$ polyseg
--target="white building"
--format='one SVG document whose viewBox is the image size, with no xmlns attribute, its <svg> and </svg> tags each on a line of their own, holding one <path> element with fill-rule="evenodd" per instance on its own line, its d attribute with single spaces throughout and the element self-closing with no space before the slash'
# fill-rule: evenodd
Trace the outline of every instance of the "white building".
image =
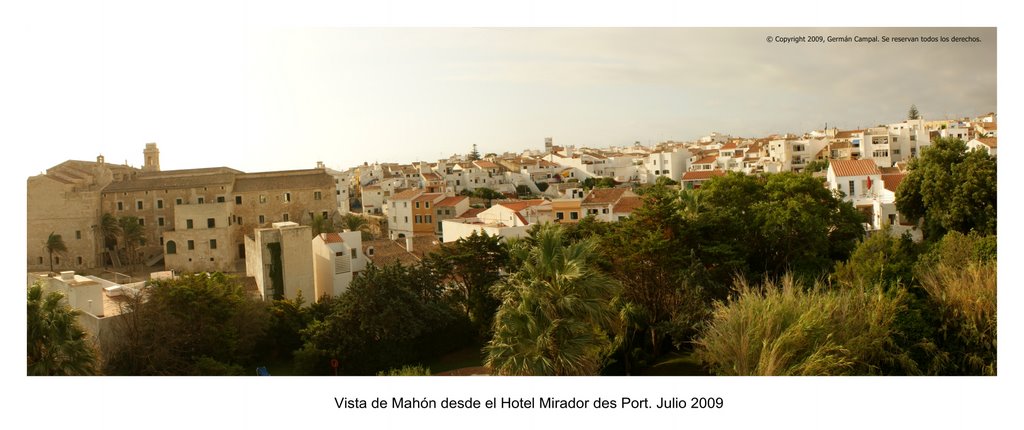
<svg viewBox="0 0 1024 430">
<path fill-rule="evenodd" d="M 314 285 L 315 295 L 317 301 L 326 296 L 338 296 L 347 290 L 353 278 L 366 267 L 366 259 L 361 251 L 362 247 L 361 231 L 346 231 L 341 233 L 323 233 L 313 238 L 311 242 L 315 277 Z"/>
</svg>

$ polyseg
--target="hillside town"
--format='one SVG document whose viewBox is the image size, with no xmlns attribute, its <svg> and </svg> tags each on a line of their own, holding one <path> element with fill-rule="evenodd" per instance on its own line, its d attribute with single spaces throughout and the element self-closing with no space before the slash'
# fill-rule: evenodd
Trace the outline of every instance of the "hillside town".
<svg viewBox="0 0 1024 430">
<path fill-rule="evenodd" d="M 225 273 L 239 276 L 248 294 L 263 301 L 303 299 L 305 306 L 342 295 L 359 275 L 371 266 L 415 266 L 446 245 L 482 235 L 503 241 L 527 238 L 543 224 L 568 225 L 589 220 L 614 224 L 627 219 L 646 203 L 642 189 L 659 184 L 678 190 L 698 190 L 710 181 L 736 173 L 751 175 L 804 172 L 820 180 L 822 186 L 863 215 L 863 230 L 868 234 L 881 231 L 922 241 L 920 222 L 897 211 L 896 195 L 912 161 L 939 139 L 955 138 L 966 142 L 966 148 L 996 157 L 998 135 L 995 112 L 950 120 L 908 119 L 870 127 L 844 130 L 831 126 L 805 132 L 743 138 L 716 131 L 692 141 L 666 141 L 647 146 L 636 143 L 603 148 L 561 143 L 551 137 L 539 139 L 536 146 L 516 153 L 473 145 L 471 151 L 441 159 L 408 163 L 365 163 L 342 170 L 327 168 L 327 160 L 311 161 L 311 169 L 247 173 L 225 165 L 164 171 L 160 164 L 160 152 L 175 150 L 147 142 L 142 149 L 141 167 L 107 162 L 102 154 L 94 160 L 68 160 L 27 179 L 27 283 L 40 282 L 47 291 L 61 291 L 87 332 L 102 344 L 114 321 L 127 311 L 124 302 L 152 281 L 198 273 Z"/>
</svg>

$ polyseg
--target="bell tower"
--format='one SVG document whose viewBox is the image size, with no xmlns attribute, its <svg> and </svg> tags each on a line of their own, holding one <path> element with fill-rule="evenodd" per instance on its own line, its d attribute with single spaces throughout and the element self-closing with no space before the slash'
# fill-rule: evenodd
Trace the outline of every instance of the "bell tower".
<svg viewBox="0 0 1024 430">
<path fill-rule="evenodd" d="M 156 172 L 160 171 L 159 156 L 159 152 L 156 143 L 146 143 L 144 151 L 144 163 L 143 172 Z"/>
</svg>

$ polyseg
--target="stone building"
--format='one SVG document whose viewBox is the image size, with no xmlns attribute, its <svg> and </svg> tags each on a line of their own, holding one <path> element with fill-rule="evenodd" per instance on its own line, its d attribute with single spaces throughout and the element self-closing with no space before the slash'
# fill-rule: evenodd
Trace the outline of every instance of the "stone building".
<svg viewBox="0 0 1024 430">
<path fill-rule="evenodd" d="M 157 144 L 147 144 L 143 152 L 145 162 L 143 169 L 107 165 L 100 156 L 96 162 L 68 161 L 28 179 L 28 266 L 30 270 L 49 269 L 49 259 L 43 245 L 50 232 L 61 234 L 70 250 L 53 265 L 55 269 L 86 269 L 125 262 L 124 256 L 105 254 L 98 225 L 103 214 L 108 213 L 116 217 L 135 216 L 146 231 L 146 244 L 139 249 L 141 261 L 148 266 L 157 265 L 163 258 L 166 269 L 182 271 L 244 271 L 245 237 L 258 228 L 269 227 L 273 222 L 288 221 L 309 224 L 316 214 L 332 219 L 338 207 L 334 178 L 324 168 L 288 171 L 247 173 L 226 167 L 161 171 Z"/>
<path fill-rule="evenodd" d="M 101 154 L 95 162 L 70 160 L 48 169 L 45 173 L 27 178 L 27 269 L 31 271 L 50 270 L 49 257 L 44 245 L 51 232 L 61 236 L 68 250 L 64 255 L 54 255 L 54 270 L 79 270 L 102 265 L 103 240 L 98 228 L 98 222 L 101 212 L 101 190 L 110 183 L 123 180 L 138 173 L 138 169 L 122 165 L 108 165 Z"/>
</svg>

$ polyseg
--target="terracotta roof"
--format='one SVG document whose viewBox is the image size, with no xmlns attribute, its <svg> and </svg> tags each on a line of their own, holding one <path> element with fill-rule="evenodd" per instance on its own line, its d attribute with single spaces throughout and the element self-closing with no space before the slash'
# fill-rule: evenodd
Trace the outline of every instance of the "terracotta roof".
<svg viewBox="0 0 1024 430">
<path fill-rule="evenodd" d="M 412 188 L 397 193 L 391 196 L 390 199 L 391 201 L 400 200 L 411 200 L 419 196 L 424 191 L 421 189 Z"/>
<path fill-rule="evenodd" d="M 878 167 L 873 160 L 868 159 L 850 160 L 834 160 L 830 160 L 830 165 L 834 171 L 836 177 L 841 177 L 854 176 L 877 175 L 881 173 Z"/>
<path fill-rule="evenodd" d="M 893 167 L 880 167 L 879 169 L 882 175 L 891 174 L 895 174 L 900 173 L 902 172 L 900 168 L 895 166 Z"/>
<path fill-rule="evenodd" d="M 729 142 L 721 147 L 720 149 L 724 150 L 729 149 L 733 149 L 737 148 L 737 146 L 736 142 Z"/>
<path fill-rule="evenodd" d="M 694 163 L 692 164 L 709 164 L 713 163 L 717 160 L 717 156 L 711 155 L 713 156 L 707 156 L 702 158 Z"/>
<path fill-rule="evenodd" d="M 458 215 L 459 218 L 471 218 L 475 217 L 481 213 L 482 212 L 486 210 L 486 208 L 471 208 L 461 214 Z"/>
<path fill-rule="evenodd" d="M 421 259 L 430 253 L 438 249 L 441 242 L 436 236 L 431 234 L 429 235 L 417 235 L 413 236 L 413 254 Z M 404 246 L 404 239 L 398 240 L 400 246 Z"/>
<path fill-rule="evenodd" d="M 424 193 L 413 199 L 417 201 L 422 201 L 426 200 L 433 201 L 438 198 L 443 197 L 443 194 L 437 193 Z"/>
<path fill-rule="evenodd" d="M 443 179 L 437 174 L 435 173 L 430 172 L 432 173 L 422 173 L 421 175 L 425 180 L 430 181 L 439 181 Z"/>
<path fill-rule="evenodd" d="M 713 177 L 718 177 L 725 176 L 725 172 L 721 170 L 713 170 L 709 171 L 689 171 L 684 173 L 680 181 L 686 181 L 705 180 L 709 179 Z"/>
<path fill-rule="evenodd" d="M 368 185 L 361 188 L 365 191 L 376 190 L 380 190 L 382 186 L 378 185 Z"/>
<path fill-rule="evenodd" d="M 497 168 L 500 167 L 496 164 L 489 161 L 483 160 L 479 160 L 475 161 L 476 166 L 485 169 Z"/>
<path fill-rule="evenodd" d="M 906 173 L 899 173 L 895 174 L 883 174 L 881 177 L 884 184 L 884 188 L 890 191 L 895 192 L 900 184 L 907 175 Z"/>
<path fill-rule="evenodd" d="M 975 139 L 984 145 L 990 148 L 996 149 L 997 147 L 997 138 L 993 137 L 983 137 L 981 138 L 977 138 Z"/>
<path fill-rule="evenodd" d="M 500 202 L 496 204 L 511 209 L 517 212 L 522 210 L 528 207 L 534 206 L 542 204 L 546 202 L 544 199 L 535 199 L 531 200 L 524 200 L 512 202 Z"/>
<path fill-rule="evenodd" d="M 613 207 L 613 213 L 631 213 L 635 210 L 643 205 L 643 199 L 637 196 L 625 196 L 620 199 Z"/>
<path fill-rule="evenodd" d="M 629 190 L 625 188 L 594 188 L 583 199 L 582 204 L 607 204 L 616 202 Z"/>
<path fill-rule="evenodd" d="M 318 169 L 313 170 L 254 173 L 235 175 L 235 183 L 233 188 L 234 192 L 260 191 L 280 189 L 291 190 L 309 188 L 321 188 L 326 189 L 335 187 L 334 178 L 322 170 Z"/>
<path fill-rule="evenodd" d="M 435 206 L 455 206 L 463 201 L 468 199 L 468 196 L 454 196 L 452 197 L 448 197 L 436 203 L 435 202 Z"/>
<path fill-rule="evenodd" d="M 325 243 L 342 243 L 344 242 L 341 236 L 337 233 L 322 233 L 321 236 Z"/>
<path fill-rule="evenodd" d="M 140 177 L 120 182 L 113 182 L 103 189 L 103 192 L 120 192 L 165 189 L 175 189 L 199 187 L 213 185 L 223 185 L 232 183 L 236 174 L 228 173 L 219 173 L 217 174 L 199 174 L 190 176 L 176 177 L 160 177 L 150 178 Z M 333 186 L 333 178 L 329 181 Z M 237 184 L 235 189 L 237 192 Z"/>
<path fill-rule="evenodd" d="M 416 255 L 407 251 L 403 245 L 389 239 L 379 239 L 377 240 L 365 241 L 362 245 L 363 254 L 376 266 L 381 267 L 395 263 L 407 266 L 418 264 L 420 260 Z M 373 255 L 366 251 L 372 247 L 373 249 Z"/>
<path fill-rule="evenodd" d="M 994 122 L 990 123 L 983 122 L 978 124 L 984 129 L 988 131 L 997 131 L 997 123 Z"/>
</svg>

